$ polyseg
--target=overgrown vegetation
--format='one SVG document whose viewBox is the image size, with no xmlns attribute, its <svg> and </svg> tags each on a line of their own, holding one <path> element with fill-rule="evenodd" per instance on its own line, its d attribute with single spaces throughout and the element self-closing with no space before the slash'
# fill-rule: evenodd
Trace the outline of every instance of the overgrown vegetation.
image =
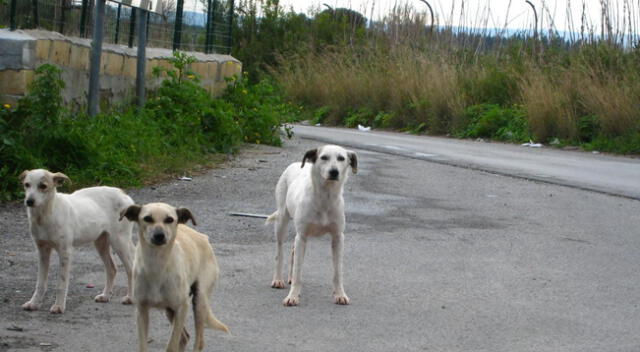
<svg viewBox="0 0 640 352">
<path fill-rule="evenodd" d="M 160 88 L 142 109 L 129 109 L 123 112 L 107 112 L 94 117 L 73 114 L 64 107 L 61 96 L 64 83 L 60 77 L 61 70 L 47 63 L 36 70 L 36 77 L 30 86 L 28 94 L 14 107 L 5 104 L 0 111 L 0 200 L 18 198 L 22 191 L 17 177 L 23 170 L 41 167 L 56 171 L 62 171 L 73 180 L 73 189 L 89 185 L 104 184 L 123 187 L 140 186 L 145 180 L 156 179 L 160 175 L 183 173 L 198 164 L 209 163 L 214 152 L 232 153 L 243 141 L 280 145 L 279 127 L 283 119 L 292 119 L 296 111 L 292 106 L 283 103 L 273 87 L 266 81 L 256 86 L 249 85 L 246 77 L 234 78 L 223 97 L 214 100 L 200 85 L 198 77 L 187 69 L 193 58 L 177 52 L 172 60 L 173 70 L 155 68 L 154 74 L 165 77 Z"/>
<path fill-rule="evenodd" d="M 545 143 L 558 140 L 558 145 L 580 145 L 587 149 L 636 154 L 640 153 L 640 50 L 638 31 L 632 25 L 635 13 L 615 14 L 607 1 L 600 2 L 603 9 L 601 30 L 584 15 L 579 25 L 571 22 L 569 34 L 560 37 L 552 21 L 547 29 L 534 32 L 525 30 L 507 35 L 491 32 L 482 26 L 484 19 L 463 10 L 455 15 L 452 8 L 450 18 L 435 18 L 447 24 L 460 17 L 465 25 L 461 27 L 431 25 L 429 17 L 409 5 L 396 4 L 381 21 L 368 23 L 361 14 L 350 10 L 327 8 L 308 17 L 285 10 L 275 1 L 244 0 L 240 2 L 236 47 L 233 53 L 244 62 L 252 62 L 247 67 L 253 80 L 272 74 L 289 99 L 306 107 L 306 116 L 314 123 L 354 127 L 358 124 L 421 133 L 448 135 L 466 138 L 487 138 L 515 142 L 533 140 Z M 257 16 L 260 6 L 265 17 Z M 615 22 L 628 17 L 629 21 Z"/>
</svg>

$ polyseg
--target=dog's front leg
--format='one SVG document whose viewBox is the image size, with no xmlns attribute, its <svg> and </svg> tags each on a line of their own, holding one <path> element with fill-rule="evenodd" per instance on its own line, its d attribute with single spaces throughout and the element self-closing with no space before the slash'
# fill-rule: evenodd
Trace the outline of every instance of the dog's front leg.
<svg viewBox="0 0 640 352">
<path fill-rule="evenodd" d="M 31 311 L 39 309 L 45 294 L 47 286 L 48 273 L 50 261 L 50 256 L 52 248 L 48 245 L 37 242 L 36 246 L 39 256 L 39 261 L 37 281 L 35 290 L 31 299 L 22 306 L 23 309 Z"/>
<path fill-rule="evenodd" d="M 149 309 L 146 305 L 138 304 L 136 308 L 136 315 L 138 334 L 138 338 L 139 352 L 147 352 L 148 348 L 148 338 L 149 316 Z"/>
<path fill-rule="evenodd" d="M 187 302 L 175 308 L 172 322 L 173 324 L 171 336 L 167 348 L 166 352 L 183 352 L 187 343 L 188 336 L 183 337 L 184 326 L 189 306 Z"/>
<path fill-rule="evenodd" d="M 68 246 L 60 246 L 58 249 L 58 253 L 60 265 L 59 281 L 57 291 L 55 304 L 50 308 L 50 313 L 55 314 L 60 314 L 64 312 L 66 304 L 66 300 L 69 282 L 70 270 L 71 266 L 72 248 L 70 243 Z"/>
<path fill-rule="evenodd" d="M 299 301 L 299 297 L 301 289 L 301 283 L 300 279 L 302 263 L 303 263 L 307 240 L 306 236 L 302 235 L 298 233 L 295 238 L 294 246 L 293 261 L 293 271 L 291 287 L 288 295 L 283 301 L 284 306 L 294 306 L 298 305 Z"/>
<path fill-rule="evenodd" d="M 340 232 L 341 233 L 336 234 L 332 234 L 332 249 L 334 272 L 334 277 L 333 281 L 334 287 L 334 301 L 336 304 L 345 305 L 349 304 L 349 299 L 344 290 L 343 283 L 342 258 L 343 249 L 344 241 L 344 234 Z"/>
</svg>

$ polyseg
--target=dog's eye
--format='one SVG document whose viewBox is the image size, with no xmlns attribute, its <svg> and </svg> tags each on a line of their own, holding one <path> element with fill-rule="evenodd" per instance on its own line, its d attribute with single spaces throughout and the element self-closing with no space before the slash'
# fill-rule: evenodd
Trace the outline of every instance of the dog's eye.
<svg viewBox="0 0 640 352">
<path fill-rule="evenodd" d="M 173 222 L 175 220 L 171 217 L 167 217 L 164 221 L 165 223 L 169 224 Z"/>
<path fill-rule="evenodd" d="M 342 156 L 338 156 L 337 160 L 339 161 L 343 161 L 346 159 Z"/>
<path fill-rule="evenodd" d="M 38 189 L 43 190 L 44 190 L 48 187 L 44 184 L 39 184 L 38 187 Z"/>
<path fill-rule="evenodd" d="M 153 218 L 150 216 L 148 215 L 144 217 L 143 220 L 144 221 L 148 223 L 153 223 Z"/>
<path fill-rule="evenodd" d="M 29 183 L 25 183 L 24 186 L 25 188 L 29 188 L 30 186 L 30 184 Z"/>
<path fill-rule="evenodd" d="M 322 158 L 320 159 L 324 160 L 328 160 L 330 158 L 328 156 L 324 155 L 320 157 Z"/>
</svg>

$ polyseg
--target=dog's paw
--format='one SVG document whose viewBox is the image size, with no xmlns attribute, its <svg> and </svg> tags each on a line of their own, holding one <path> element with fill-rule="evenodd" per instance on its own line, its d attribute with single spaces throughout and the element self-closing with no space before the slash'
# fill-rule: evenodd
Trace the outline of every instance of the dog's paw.
<svg viewBox="0 0 640 352">
<path fill-rule="evenodd" d="M 100 294 L 100 295 L 95 296 L 94 301 L 100 303 L 107 303 L 110 301 L 110 297 L 104 294 Z"/>
<path fill-rule="evenodd" d="M 27 311 L 35 311 L 39 309 L 40 307 L 39 305 L 31 301 L 29 301 L 22 305 L 22 309 L 26 310 Z"/>
<path fill-rule="evenodd" d="M 281 289 L 285 288 L 285 284 L 283 280 L 273 280 L 271 284 L 271 286 L 272 288 Z"/>
<path fill-rule="evenodd" d="M 334 295 L 334 303 L 340 305 L 348 305 L 350 304 L 350 300 L 346 294 L 341 294 L 343 295 Z"/>
<path fill-rule="evenodd" d="M 288 295 L 283 301 L 283 305 L 286 306 L 297 306 L 299 303 L 299 297 Z"/>
<path fill-rule="evenodd" d="M 133 304 L 133 302 L 130 296 L 126 295 L 128 296 L 123 297 L 121 301 L 122 304 L 125 305 L 129 305 Z"/>
<path fill-rule="evenodd" d="M 61 306 L 57 304 L 54 304 L 50 309 L 50 313 L 53 314 L 62 314 L 64 311 L 64 307 Z"/>
</svg>

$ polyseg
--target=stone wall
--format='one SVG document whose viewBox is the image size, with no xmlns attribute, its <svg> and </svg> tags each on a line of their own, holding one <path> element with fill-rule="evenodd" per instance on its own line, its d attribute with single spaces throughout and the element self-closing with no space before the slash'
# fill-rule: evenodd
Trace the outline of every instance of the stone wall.
<svg viewBox="0 0 640 352">
<path fill-rule="evenodd" d="M 0 29 L 0 104 L 14 104 L 26 91 L 27 86 L 34 79 L 34 69 L 45 63 L 53 64 L 63 69 L 63 79 L 67 83 L 63 94 L 66 102 L 78 106 L 86 105 L 89 77 L 90 39 L 66 37 L 58 33 L 38 30 L 24 30 L 10 31 L 6 29 Z M 102 107 L 114 104 L 127 104 L 133 102 L 135 98 L 136 59 L 137 48 L 104 43 L 101 60 L 100 101 Z M 190 69 L 200 76 L 203 87 L 213 95 L 219 95 L 227 85 L 225 78 L 241 74 L 242 67 L 239 61 L 228 55 L 187 52 L 196 57 L 197 62 L 192 64 Z M 171 67 L 168 58 L 172 57 L 171 49 L 147 48 L 146 79 L 146 90 L 153 90 L 159 86 L 161 80 L 152 76 L 152 69 L 156 66 Z"/>
</svg>

